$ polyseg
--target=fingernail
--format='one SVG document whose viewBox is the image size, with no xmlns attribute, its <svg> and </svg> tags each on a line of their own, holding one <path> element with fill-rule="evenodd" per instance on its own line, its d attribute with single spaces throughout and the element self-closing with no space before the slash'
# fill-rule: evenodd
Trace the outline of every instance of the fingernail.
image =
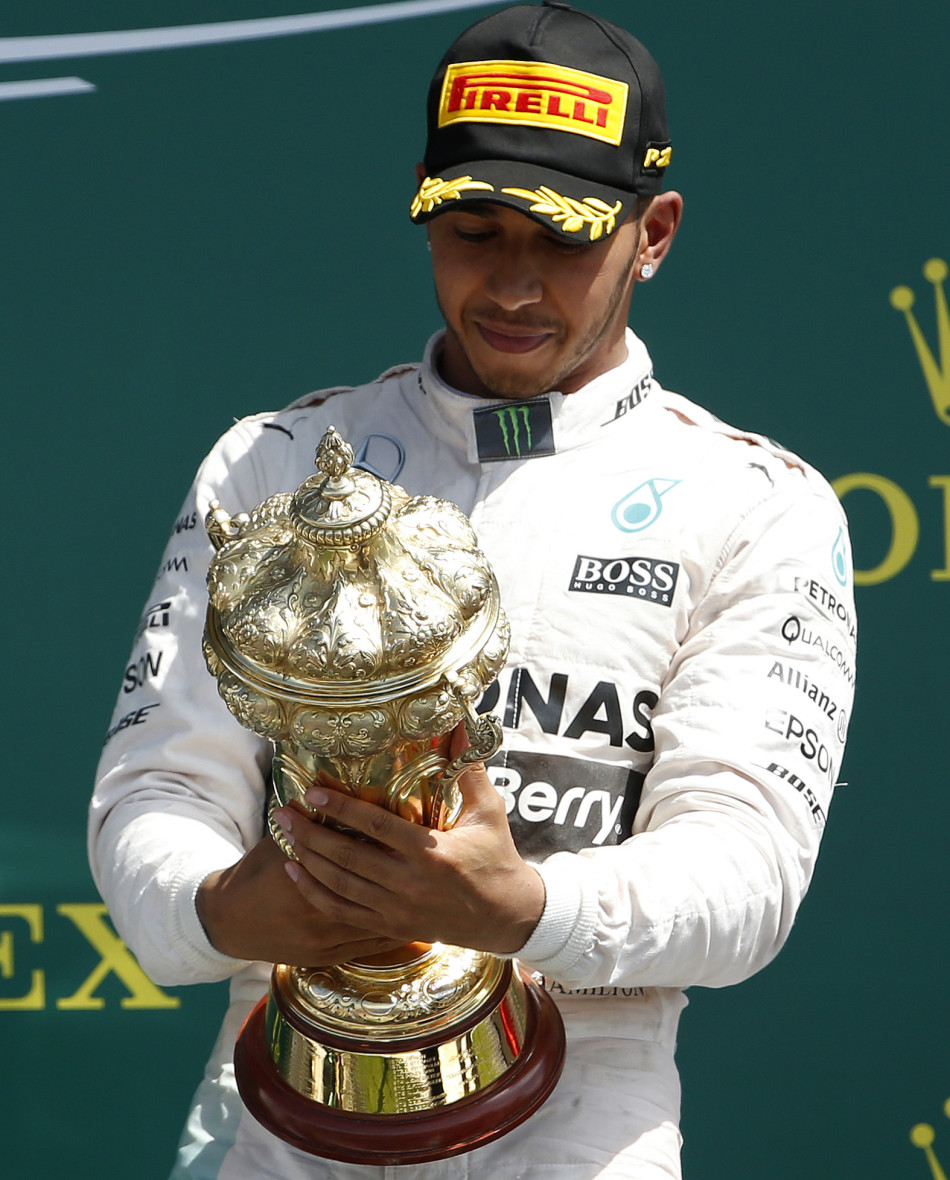
<svg viewBox="0 0 950 1180">
<path fill-rule="evenodd" d="M 300 874 L 300 870 L 297 864 L 291 861 L 286 861 L 284 865 L 285 870 L 291 879 L 296 882 L 299 878 Z"/>
<path fill-rule="evenodd" d="M 329 797 L 325 791 L 315 788 L 311 788 L 306 793 L 306 798 L 307 802 L 316 807 L 324 807 L 329 801 Z"/>
<path fill-rule="evenodd" d="M 290 811 L 289 810 L 281 810 L 274 813 L 274 818 L 283 833 L 288 844 L 293 845 L 295 842 L 295 838 L 292 832 L 292 820 Z"/>
</svg>

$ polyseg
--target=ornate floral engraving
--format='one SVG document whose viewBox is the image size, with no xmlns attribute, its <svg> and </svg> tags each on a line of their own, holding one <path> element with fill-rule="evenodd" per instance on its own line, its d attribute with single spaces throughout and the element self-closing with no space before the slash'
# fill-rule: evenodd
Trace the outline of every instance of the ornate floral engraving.
<svg viewBox="0 0 950 1180">
<path fill-rule="evenodd" d="M 448 734 L 463 717 L 478 725 L 471 707 L 500 669 L 508 649 L 508 631 L 493 575 L 464 514 L 447 501 L 410 494 L 352 466 L 349 447 L 331 427 L 318 450 L 319 473 L 306 479 L 294 493 L 272 496 L 248 514 L 232 517 L 218 504 L 209 512 L 208 527 L 217 550 L 208 574 L 210 605 L 204 645 L 206 661 L 229 708 L 243 725 L 279 744 L 274 780 L 294 781 L 289 767 L 311 768 L 331 785 L 393 809 L 420 823 L 438 823 L 453 813 L 436 783 L 446 768 Z M 430 744 L 435 762 L 420 764 L 417 782 L 407 770 Z"/>
<path fill-rule="evenodd" d="M 437 945 L 416 963 L 388 969 L 361 969 L 353 965 L 315 969 L 295 968 L 292 975 L 298 993 L 325 1025 L 349 1030 L 369 1025 L 385 1025 L 405 1033 L 407 1025 L 431 1025 L 456 1008 L 459 997 L 471 995 L 483 997 L 501 975 L 499 961 L 481 952 Z"/>
</svg>

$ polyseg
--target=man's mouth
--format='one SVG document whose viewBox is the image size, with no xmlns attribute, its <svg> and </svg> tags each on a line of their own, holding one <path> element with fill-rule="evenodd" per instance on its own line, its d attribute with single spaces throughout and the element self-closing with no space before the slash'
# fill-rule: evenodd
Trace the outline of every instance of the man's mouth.
<svg viewBox="0 0 950 1180">
<path fill-rule="evenodd" d="M 540 330 L 535 328 L 498 325 L 492 326 L 476 320 L 476 326 L 481 336 L 490 346 L 498 351 L 509 353 L 526 353 L 538 348 L 554 336 L 552 330 Z"/>
</svg>

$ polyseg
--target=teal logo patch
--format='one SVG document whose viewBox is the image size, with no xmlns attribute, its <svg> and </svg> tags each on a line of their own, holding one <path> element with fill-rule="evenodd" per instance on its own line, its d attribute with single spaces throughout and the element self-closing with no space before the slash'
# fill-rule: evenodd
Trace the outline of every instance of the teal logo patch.
<svg viewBox="0 0 950 1180">
<path fill-rule="evenodd" d="M 658 519 L 663 509 L 662 498 L 682 481 L 666 478 L 655 478 L 646 481 L 635 488 L 614 505 L 611 514 L 613 522 L 617 528 L 626 533 L 637 533 L 646 529 Z"/>
<path fill-rule="evenodd" d="M 846 587 L 849 581 L 848 570 L 847 546 L 843 529 L 840 528 L 832 549 L 832 562 L 834 574 L 837 581 L 842 587 Z"/>
</svg>

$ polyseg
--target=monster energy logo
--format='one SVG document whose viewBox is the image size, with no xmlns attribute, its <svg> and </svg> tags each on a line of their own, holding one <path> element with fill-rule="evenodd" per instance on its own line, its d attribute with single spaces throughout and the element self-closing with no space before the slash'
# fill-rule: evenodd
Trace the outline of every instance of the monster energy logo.
<svg viewBox="0 0 950 1180">
<path fill-rule="evenodd" d="M 550 403 L 545 397 L 523 402 L 475 410 L 474 418 L 479 457 L 482 461 L 499 461 L 554 454 Z"/>
<path fill-rule="evenodd" d="M 509 455 L 522 456 L 521 435 L 521 427 L 524 426 L 526 446 L 525 450 L 530 452 L 532 443 L 531 427 L 527 405 L 512 407 L 506 407 L 493 412 L 499 424 L 505 448 Z"/>
</svg>

